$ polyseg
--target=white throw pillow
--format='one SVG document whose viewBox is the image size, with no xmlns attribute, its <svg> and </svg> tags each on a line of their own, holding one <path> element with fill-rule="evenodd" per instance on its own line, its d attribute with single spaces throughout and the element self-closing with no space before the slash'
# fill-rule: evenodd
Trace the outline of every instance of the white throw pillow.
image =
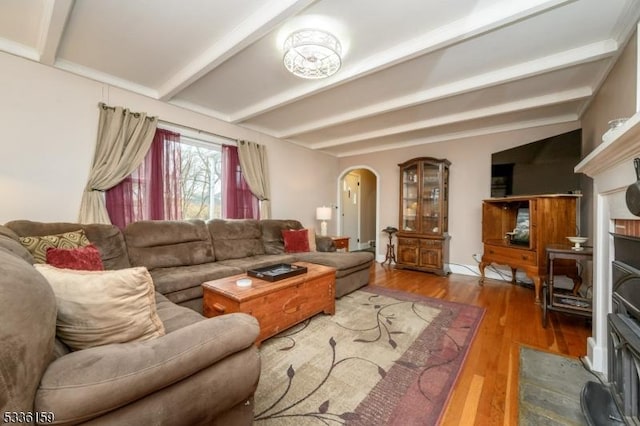
<svg viewBox="0 0 640 426">
<path fill-rule="evenodd" d="M 148 340 L 165 334 L 164 327 L 156 311 L 153 281 L 147 269 L 142 267 L 105 271 L 88 271 L 61 269 L 46 264 L 37 264 L 33 266 L 47 279 L 55 294 L 57 303 L 57 336 L 72 349 L 78 350 L 106 344 Z"/>
</svg>

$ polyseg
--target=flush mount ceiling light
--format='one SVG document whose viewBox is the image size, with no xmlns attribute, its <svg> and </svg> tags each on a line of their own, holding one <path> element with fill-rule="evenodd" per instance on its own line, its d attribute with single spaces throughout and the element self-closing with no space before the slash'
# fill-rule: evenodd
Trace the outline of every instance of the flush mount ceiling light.
<svg viewBox="0 0 640 426">
<path fill-rule="evenodd" d="M 341 65 L 341 46 L 337 38 L 326 32 L 313 29 L 304 29 L 292 33 L 285 41 L 284 46 L 285 52 L 283 62 L 288 71 L 299 77 L 307 79 L 316 79 L 325 78 L 330 76 L 337 72 Z"/>
</svg>

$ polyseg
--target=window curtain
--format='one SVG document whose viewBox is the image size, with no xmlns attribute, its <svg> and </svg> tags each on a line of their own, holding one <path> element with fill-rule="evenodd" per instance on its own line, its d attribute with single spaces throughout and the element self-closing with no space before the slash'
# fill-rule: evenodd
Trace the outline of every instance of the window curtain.
<svg viewBox="0 0 640 426">
<path fill-rule="evenodd" d="M 155 133 L 151 147 L 142 164 L 119 184 L 106 191 L 106 205 L 112 223 L 121 228 L 132 222 L 140 220 L 176 220 L 182 217 L 180 177 L 181 165 L 180 134 L 163 129 L 157 129 Z"/>
<path fill-rule="evenodd" d="M 238 148 L 234 146 L 222 145 L 222 178 L 223 210 L 223 217 L 233 219 L 260 219 L 260 214 L 258 200 L 251 191 L 243 175 L 239 160 L 238 152 Z"/>
<path fill-rule="evenodd" d="M 134 113 L 121 107 L 110 107 L 100 102 L 99 106 L 100 112 L 96 145 L 94 157 L 86 186 L 83 193 L 78 219 L 80 223 L 110 223 L 109 215 L 106 208 L 104 192 L 120 182 L 140 165 L 148 151 L 153 139 L 157 124 L 157 117 L 149 117 L 144 113 Z"/>
<path fill-rule="evenodd" d="M 266 150 L 266 147 L 256 143 L 245 141 L 238 141 L 238 150 L 240 166 L 251 192 L 257 197 L 260 202 L 260 217 L 263 219 L 271 219 L 270 191 L 269 178 Z"/>
</svg>

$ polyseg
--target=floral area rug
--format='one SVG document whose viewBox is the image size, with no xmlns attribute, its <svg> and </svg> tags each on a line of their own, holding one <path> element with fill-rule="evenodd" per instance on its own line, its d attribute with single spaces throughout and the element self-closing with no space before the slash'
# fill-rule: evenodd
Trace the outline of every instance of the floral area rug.
<svg viewBox="0 0 640 426">
<path fill-rule="evenodd" d="M 370 425 L 435 425 L 442 414 L 484 313 L 484 308 L 424 297 L 378 287 L 366 287 L 336 301 L 336 314 L 332 316 L 320 314 L 264 342 L 261 347 L 262 371 L 255 397 L 255 425 L 332 425 L 337 424 Z"/>
</svg>

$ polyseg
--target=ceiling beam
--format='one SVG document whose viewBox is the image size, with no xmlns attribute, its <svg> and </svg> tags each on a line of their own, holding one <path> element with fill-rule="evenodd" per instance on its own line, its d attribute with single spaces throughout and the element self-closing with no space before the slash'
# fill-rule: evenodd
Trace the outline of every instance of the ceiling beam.
<svg viewBox="0 0 640 426">
<path fill-rule="evenodd" d="M 174 99 L 168 102 L 168 103 L 206 116 L 215 118 L 223 121 L 227 123 L 229 122 L 229 116 L 221 113 L 218 111 L 187 101 L 179 99 Z"/>
<path fill-rule="evenodd" d="M 341 72 L 329 80 L 318 81 L 277 95 L 242 110 L 232 115 L 232 122 L 239 123 L 291 103 L 354 80 L 426 54 L 445 48 L 465 40 L 479 36 L 543 12 L 576 1 L 572 0 L 521 0 L 517 2 L 511 2 L 509 7 L 500 6 L 476 13 L 471 17 L 459 20 L 389 49 L 366 58 L 360 62 L 343 68 Z"/>
<path fill-rule="evenodd" d="M 54 65 L 58 49 L 69 17 L 73 8 L 74 0 L 45 0 L 44 7 L 37 47 L 39 54 L 39 62 L 48 65 Z"/>
<path fill-rule="evenodd" d="M 265 4 L 245 20 L 225 37 L 212 45 L 201 54 L 165 82 L 158 90 L 160 100 L 167 101 L 184 89 L 217 67 L 236 54 L 262 37 L 284 21 L 310 5 L 316 0 L 272 0 Z"/>
<path fill-rule="evenodd" d="M 500 133 L 518 131 L 533 128 L 567 123 L 576 122 L 576 130 L 579 126 L 577 114 L 567 114 L 562 116 L 515 122 L 505 124 L 469 130 L 422 138 L 414 138 L 410 141 L 383 145 L 375 147 L 370 146 L 366 148 L 349 151 L 334 153 L 327 151 L 328 153 L 340 158 L 349 156 L 367 154 L 414 146 L 460 139 Z"/>
<path fill-rule="evenodd" d="M 490 117 L 504 114 L 557 105 L 586 99 L 593 95 L 593 91 L 588 86 L 561 92 L 518 100 L 462 112 L 396 126 L 388 127 L 384 129 L 347 136 L 310 145 L 310 149 L 320 149 L 349 144 L 365 140 L 389 136 L 451 124 Z"/>
<path fill-rule="evenodd" d="M 613 40 L 606 40 L 530 61 L 525 62 L 461 80 L 381 102 L 340 114 L 320 119 L 287 129 L 273 136 L 283 139 L 360 119 L 398 110 L 425 103 L 519 80 L 603 59 L 615 55 L 618 48 L 617 42 Z"/>
</svg>

